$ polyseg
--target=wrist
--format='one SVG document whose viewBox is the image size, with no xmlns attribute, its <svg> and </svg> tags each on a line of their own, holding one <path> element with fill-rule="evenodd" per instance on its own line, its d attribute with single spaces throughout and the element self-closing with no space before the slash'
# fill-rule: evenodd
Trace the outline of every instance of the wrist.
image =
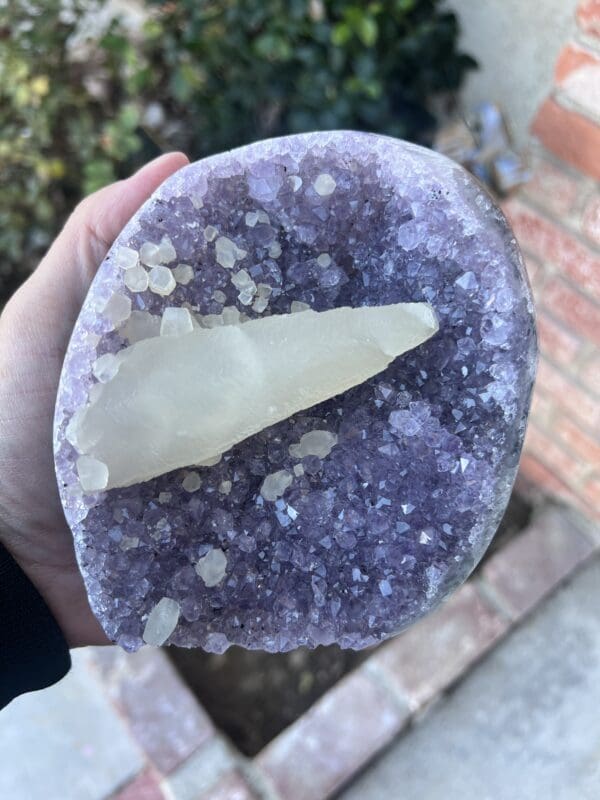
<svg viewBox="0 0 600 800">
<path fill-rule="evenodd" d="M 65 549 L 63 539 L 71 536 L 69 531 L 39 531 L 36 536 L 32 536 L 0 521 L 0 546 L 5 549 L 44 603 L 70 648 L 91 645 L 102 645 L 110 643 L 89 607 L 82 577 L 78 569 L 70 543 L 66 551 L 70 557 L 66 559 L 62 558 L 62 553 Z M 41 549 L 38 541 L 45 542 Z"/>
<path fill-rule="evenodd" d="M 0 544 L 0 618 L 2 625 L 0 648 L 0 708 L 22 693 L 37 690 L 51 685 L 62 678 L 71 666 L 67 643 L 61 630 L 37 590 L 6 549 Z"/>
</svg>

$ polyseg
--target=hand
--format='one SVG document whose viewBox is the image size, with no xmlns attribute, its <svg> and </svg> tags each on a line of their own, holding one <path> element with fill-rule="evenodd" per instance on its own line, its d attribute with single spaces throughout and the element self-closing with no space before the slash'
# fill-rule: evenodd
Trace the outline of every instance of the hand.
<svg viewBox="0 0 600 800">
<path fill-rule="evenodd" d="M 75 560 L 71 534 L 64 517 L 57 488 L 53 459 L 52 427 L 55 402 L 61 367 L 71 332 L 92 279 L 108 249 L 127 221 L 164 179 L 188 162 L 182 153 L 170 153 L 148 164 L 130 178 L 104 188 L 84 200 L 76 209 L 36 270 L 8 302 L 0 318 L 0 540 L 39 591 L 54 615 L 70 646 L 107 643 L 107 639 L 89 607 L 82 579 Z"/>
</svg>

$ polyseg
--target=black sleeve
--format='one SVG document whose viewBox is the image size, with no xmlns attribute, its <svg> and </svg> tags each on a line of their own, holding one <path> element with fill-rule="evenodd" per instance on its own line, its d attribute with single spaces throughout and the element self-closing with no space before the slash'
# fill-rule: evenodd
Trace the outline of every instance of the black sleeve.
<svg viewBox="0 0 600 800">
<path fill-rule="evenodd" d="M 68 647 L 61 630 L 38 592 L 6 550 L 0 544 L 0 709 L 7 705 L 12 699 L 21 694 L 50 686 L 62 678 L 70 670 L 71 662 Z"/>
</svg>

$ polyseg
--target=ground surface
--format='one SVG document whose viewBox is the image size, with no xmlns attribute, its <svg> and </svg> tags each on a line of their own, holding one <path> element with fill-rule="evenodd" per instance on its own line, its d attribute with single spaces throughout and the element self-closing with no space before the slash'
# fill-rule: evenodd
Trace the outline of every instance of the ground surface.
<svg viewBox="0 0 600 800">
<path fill-rule="evenodd" d="M 554 597 L 520 629 L 506 639 L 429 717 L 407 734 L 342 795 L 343 800 L 371 800 L 401 796 L 403 800 L 536 800 L 547 797 L 556 800 L 596 800 L 600 795 L 600 611 L 597 594 L 600 583 L 600 561 L 596 561 Z"/>
</svg>

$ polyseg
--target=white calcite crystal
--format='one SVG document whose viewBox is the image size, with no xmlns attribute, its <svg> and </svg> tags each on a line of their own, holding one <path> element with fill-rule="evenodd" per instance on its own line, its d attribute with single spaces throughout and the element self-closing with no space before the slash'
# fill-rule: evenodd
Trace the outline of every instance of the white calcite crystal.
<svg viewBox="0 0 600 800">
<path fill-rule="evenodd" d="M 167 597 L 163 597 L 152 610 L 149 614 L 146 622 L 142 636 L 144 642 L 149 645 L 154 646 L 162 646 L 176 628 L 181 613 L 179 604 L 171 598 Z"/>
<path fill-rule="evenodd" d="M 285 491 L 293 482 L 293 476 L 288 470 L 280 470 L 266 476 L 261 487 L 260 492 L 264 499 L 270 501 L 274 501 L 283 495 Z"/>
<path fill-rule="evenodd" d="M 215 246 L 216 262 L 226 269 L 231 269 L 235 266 L 236 262 L 246 257 L 247 251 L 240 248 L 230 239 L 224 236 L 221 236 L 216 239 Z"/>
<path fill-rule="evenodd" d="M 208 458 L 196 463 L 196 466 L 201 467 L 209 467 L 214 466 L 220 462 L 222 458 L 222 454 L 219 454 L 212 457 Z"/>
<path fill-rule="evenodd" d="M 163 313 L 160 329 L 160 336 L 180 336 L 192 332 L 194 328 L 192 317 L 188 309 L 181 307 L 166 307 Z"/>
<path fill-rule="evenodd" d="M 282 253 L 282 249 L 280 244 L 277 240 L 270 245 L 268 249 L 268 253 L 269 257 L 276 259 L 280 257 Z"/>
<path fill-rule="evenodd" d="M 197 561 L 195 568 L 196 572 L 207 587 L 211 588 L 216 586 L 225 578 L 227 563 L 227 558 L 224 552 L 219 548 L 213 548 L 204 556 Z"/>
<path fill-rule="evenodd" d="M 173 270 L 173 275 L 177 283 L 182 285 L 186 285 L 190 283 L 194 277 L 194 271 L 191 265 L 180 263 Z"/>
<path fill-rule="evenodd" d="M 94 492 L 103 490 L 107 487 L 109 475 L 107 465 L 96 459 L 90 456 L 82 455 L 77 459 L 76 464 L 77 472 L 81 486 L 84 492 Z"/>
<path fill-rule="evenodd" d="M 115 376 L 119 368 L 120 360 L 117 355 L 111 353 L 107 353 L 97 358 L 92 367 L 92 374 L 102 383 L 108 382 Z"/>
<path fill-rule="evenodd" d="M 289 448 L 290 455 L 299 459 L 313 455 L 322 458 L 327 457 L 337 442 L 337 435 L 327 430 L 315 430 L 307 433 L 302 436 L 298 444 L 291 445 Z"/>
<path fill-rule="evenodd" d="M 272 292 L 272 288 L 269 284 L 259 283 L 256 288 L 256 297 L 251 308 L 257 313 L 262 313 L 267 309 Z"/>
<path fill-rule="evenodd" d="M 169 267 L 159 265 L 152 268 L 149 274 L 149 289 L 156 294 L 163 296 L 167 296 L 171 294 L 176 287 L 176 281 L 172 271 Z"/>
<path fill-rule="evenodd" d="M 256 289 L 256 284 L 252 279 L 246 269 L 242 269 L 237 272 L 232 274 L 231 281 L 233 285 L 241 291 L 246 288 L 251 287 Z"/>
<path fill-rule="evenodd" d="M 164 336 L 144 340 L 120 352 L 120 370 L 110 382 L 101 385 L 78 425 L 77 434 L 80 450 L 109 466 L 109 488 L 141 482 L 174 469 L 203 462 L 228 450 L 235 444 L 265 428 L 351 388 L 385 369 L 396 357 L 429 339 L 437 330 L 437 319 L 431 307 L 423 302 L 376 307 L 338 308 L 324 312 L 306 311 L 301 314 L 285 314 L 209 329 L 201 328 L 182 336 Z M 320 451 L 332 445 L 320 441 Z"/>
<path fill-rule="evenodd" d="M 163 237 L 159 245 L 158 251 L 159 261 L 160 264 L 168 264 L 175 260 L 177 256 L 176 251 L 171 241 L 168 237 Z"/>
<path fill-rule="evenodd" d="M 119 329 L 119 333 L 123 339 L 130 344 L 134 344 L 139 341 L 159 335 L 161 322 L 161 317 L 146 311 L 133 310 L 128 318 L 125 322 Z"/>
<path fill-rule="evenodd" d="M 123 270 L 128 270 L 137 266 L 139 262 L 139 256 L 137 251 L 129 247 L 122 246 L 117 249 L 115 256 L 115 264 Z"/>
<path fill-rule="evenodd" d="M 149 277 L 147 272 L 140 264 L 130 269 L 126 270 L 124 277 L 125 286 L 132 292 L 143 292 L 148 288 L 149 282 Z"/>
<path fill-rule="evenodd" d="M 142 263 L 149 267 L 157 266 L 161 263 L 160 258 L 160 252 L 159 245 L 149 241 L 142 244 L 139 255 Z"/>
<path fill-rule="evenodd" d="M 257 287 L 254 281 L 245 269 L 242 269 L 233 274 L 231 280 L 234 286 L 239 290 L 238 299 L 241 304 L 246 306 L 252 303 L 257 292 Z"/>
<path fill-rule="evenodd" d="M 326 173 L 321 173 L 316 179 L 313 185 L 316 192 L 321 196 L 327 196 L 332 194 L 336 187 L 336 182 L 330 174 Z"/>
<path fill-rule="evenodd" d="M 247 288 L 239 292 L 238 299 L 241 305 L 248 306 L 252 304 L 255 294 L 255 289 Z"/>
<path fill-rule="evenodd" d="M 130 316 L 132 309 L 131 299 L 121 293 L 115 292 L 110 297 L 102 310 L 102 315 L 116 327 L 122 324 Z"/>
<path fill-rule="evenodd" d="M 223 325 L 238 325 L 241 321 L 241 315 L 239 309 L 234 306 L 226 306 L 223 310 L 221 317 Z"/>
<path fill-rule="evenodd" d="M 193 471 L 189 471 L 185 476 L 182 482 L 183 489 L 189 493 L 193 493 L 199 490 L 202 485 L 202 480 L 200 476 L 197 472 Z"/>
<path fill-rule="evenodd" d="M 305 311 L 310 310 L 310 305 L 304 302 L 300 301 L 292 301 L 290 308 L 291 313 L 294 314 Z"/>
</svg>

